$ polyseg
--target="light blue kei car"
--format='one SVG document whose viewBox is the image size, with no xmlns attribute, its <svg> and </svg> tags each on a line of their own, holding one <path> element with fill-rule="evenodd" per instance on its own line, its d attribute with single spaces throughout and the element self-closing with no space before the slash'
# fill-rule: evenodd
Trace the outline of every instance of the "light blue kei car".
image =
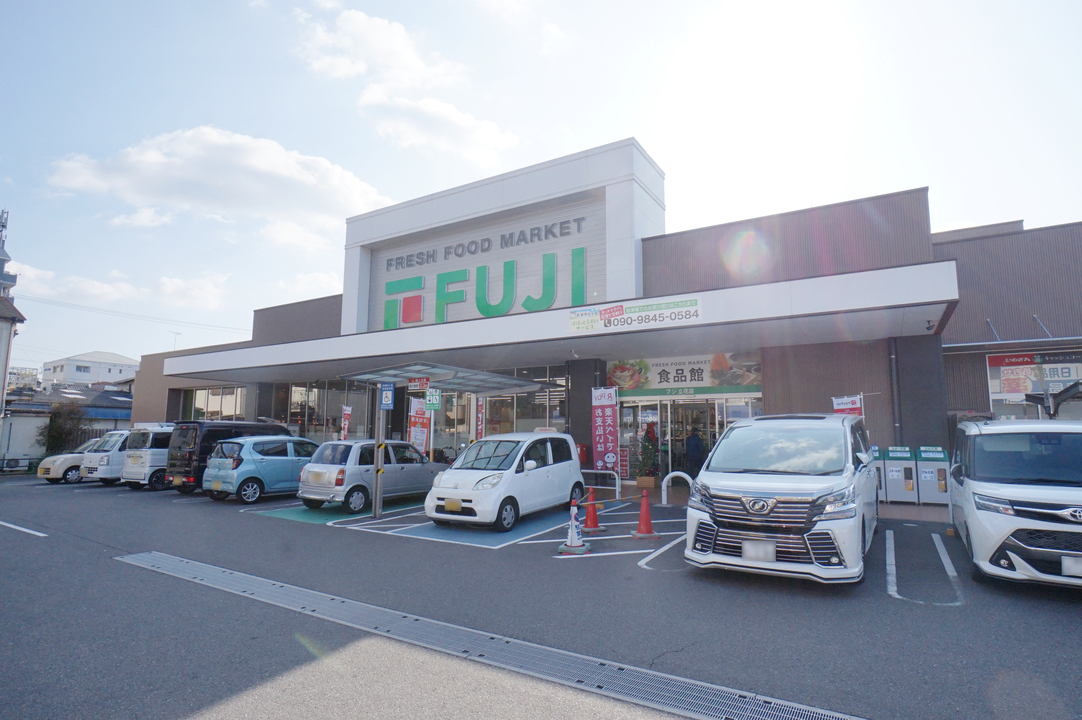
<svg viewBox="0 0 1082 720">
<path fill-rule="evenodd" d="M 240 437 L 218 442 L 209 458 L 202 480 L 202 487 L 205 493 L 214 500 L 221 501 L 234 494 L 241 503 L 253 504 L 266 494 L 295 494 L 298 488 L 300 470 L 309 463 L 319 445 L 307 439 L 279 435 Z"/>
</svg>

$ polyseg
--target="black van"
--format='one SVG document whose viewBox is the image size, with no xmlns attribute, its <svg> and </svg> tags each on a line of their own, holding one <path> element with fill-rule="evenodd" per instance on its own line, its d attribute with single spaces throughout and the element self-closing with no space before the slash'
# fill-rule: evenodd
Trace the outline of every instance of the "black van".
<svg viewBox="0 0 1082 720">
<path fill-rule="evenodd" d="M 203 472 L 206 468 L 208 458 L 218 441 L 239 437 L 269 435 L 290 435 L 288 429 L 280 424 L 263 422 L 225 421 L 198 420 L 175 423 L 170 440 L 166 473 L 166 482 L 183 494 L 190 494 L 201 488 Z"/>
</svg>

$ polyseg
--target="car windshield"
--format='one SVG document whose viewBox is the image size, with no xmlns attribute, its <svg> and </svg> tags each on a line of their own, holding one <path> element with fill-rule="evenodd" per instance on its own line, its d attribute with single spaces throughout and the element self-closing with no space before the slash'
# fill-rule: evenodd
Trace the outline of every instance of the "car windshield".
<svg viewBox="0 0 1082 720">
<path fill-rule="evenodd" d="M 470 446 L 454 463 L 453 468 L 462 469 L 505 470 L 510 468 L 522 443 L 517 441 L 503 440 L 481 440 Z"/>
<path fill-rule="evenodd" d="M 93 452 L 108 452 L 113 450 L 119 445 L 123 438 L 123 434 L 115 434 L 109 433 L 102 437 L 100 444 L 93 449 Z"/>
<path fill-rule="evenodd" d="M 708 470 L 715 472 L 768 473 L 781 474 L 826 475 L 842 473 L 845 460 L 845 432 L 837 426 L 782 425 L 758 422 L 752 425 L 732 427 L 723 437 L 709 461 Z"/>
<path fill-rule="evenodd" d="M 978 435 L 974 437 L 973 452 L 973 478 L 978 481 L 1023 484 L 1082 486 L 1082 433 L 1068 433 L 1040 432 Z"/>
<path fill-rule="evenodd" d="M 320 446 L 312 457 L 312 463 L 317 465 L 321 464 L 328 465 L 346 465 L 353 446 L 349 444 L 337 444 L 329 443 Z"/>
<path fill-rule="evenodd" d="M 150 445 L 151 432 L 146 430 L 134 430 L 129 437 L 128 450 L 135 450 L 146 449 Z"/>
<path fill-rule="evenodd" d="M 84 453 L 90 451 L 100 440 L 100 438 L 95 438 L 85 442 L 72 451 L 74 453 Z"/>
</svg>

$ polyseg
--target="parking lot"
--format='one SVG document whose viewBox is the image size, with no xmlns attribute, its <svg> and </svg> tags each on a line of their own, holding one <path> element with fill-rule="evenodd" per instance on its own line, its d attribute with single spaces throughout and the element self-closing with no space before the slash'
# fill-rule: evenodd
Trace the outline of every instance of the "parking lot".
<svg viewBox="0 0 1082 720">
<path fill-rule="evenodd" d="M 972 580 L 964 547 L 945 523 L 883 518 L 868 557 L 864 584 L 841 586 L 692 568 L 682 561 L 683 507 L 650 506 L 656 539 L 637 540 L 638 502 L 607 502 L 598 519 L 607 530 L 587 537 L 589 555 L 561 556 L 556 549 L 566 538 L 567 511 L 556 510 L 525 517 L 510 534 L 473 527 L 436 527 L 425 519 L 419 500 L 386 504 L 382 519 L 345 515 L 333 506 L 308 511 L 293 498 L 268 498 L 256 505 L 90 484 L 53 486 L 28 476 L 0 481 L 4 643 L 0 650 L 0 716 L 58 718 L 77 706 L 84 717 L 185 717 L 260 686 L 368 636 L 358 630 L 115 560 L 157 552 L 451 625 L 863 718 L 1077 717 L 1082 698 L 1082 671 L 1073 660 L 1082 641 L 1079 592 L 1059 588 Z M 359 694 L 383 692 L 378 677 Z"/>
</svg>

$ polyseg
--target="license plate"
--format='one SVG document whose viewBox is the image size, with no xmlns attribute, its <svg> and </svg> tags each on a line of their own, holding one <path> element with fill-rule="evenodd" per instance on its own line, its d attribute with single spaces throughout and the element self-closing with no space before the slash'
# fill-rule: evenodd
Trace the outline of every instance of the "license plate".
<svg viewBox="0 0 1082 720">
<path fill-rule="evenodd" d="M 776 562 L 776 543 L 773 541 L 743 540 L 741 545 L 742 553 L 742 559 L 746 560 L 764 562 Z"/>
<path fill-rule="evenodd" d="M 1071 576 L 1082 577 L 1082 557 L 1071 557 L 1063 556 L 1061 559 L 1061 574 L 1065 576 Z"/>
<path fill-rule="evenodd" d="M 182 483 L 182 478 L 179 476 L 172 476 L 172 484 L 175 486 L 180 486 L 184 483 Z"/>
<path fill-rule="evenodd" d="M 222 485 L 221 481 L 213 481 L 212 484 L 212 490 L 216 491 L 220 491 L 222 489 Z"/>
<path fill-rule="evenodd" d="M 462 508 L 462 504 L 460 499 L 446 499 L 444 505 L 446 511 L 451 512 L 460 512 Z"/>
</svg>

